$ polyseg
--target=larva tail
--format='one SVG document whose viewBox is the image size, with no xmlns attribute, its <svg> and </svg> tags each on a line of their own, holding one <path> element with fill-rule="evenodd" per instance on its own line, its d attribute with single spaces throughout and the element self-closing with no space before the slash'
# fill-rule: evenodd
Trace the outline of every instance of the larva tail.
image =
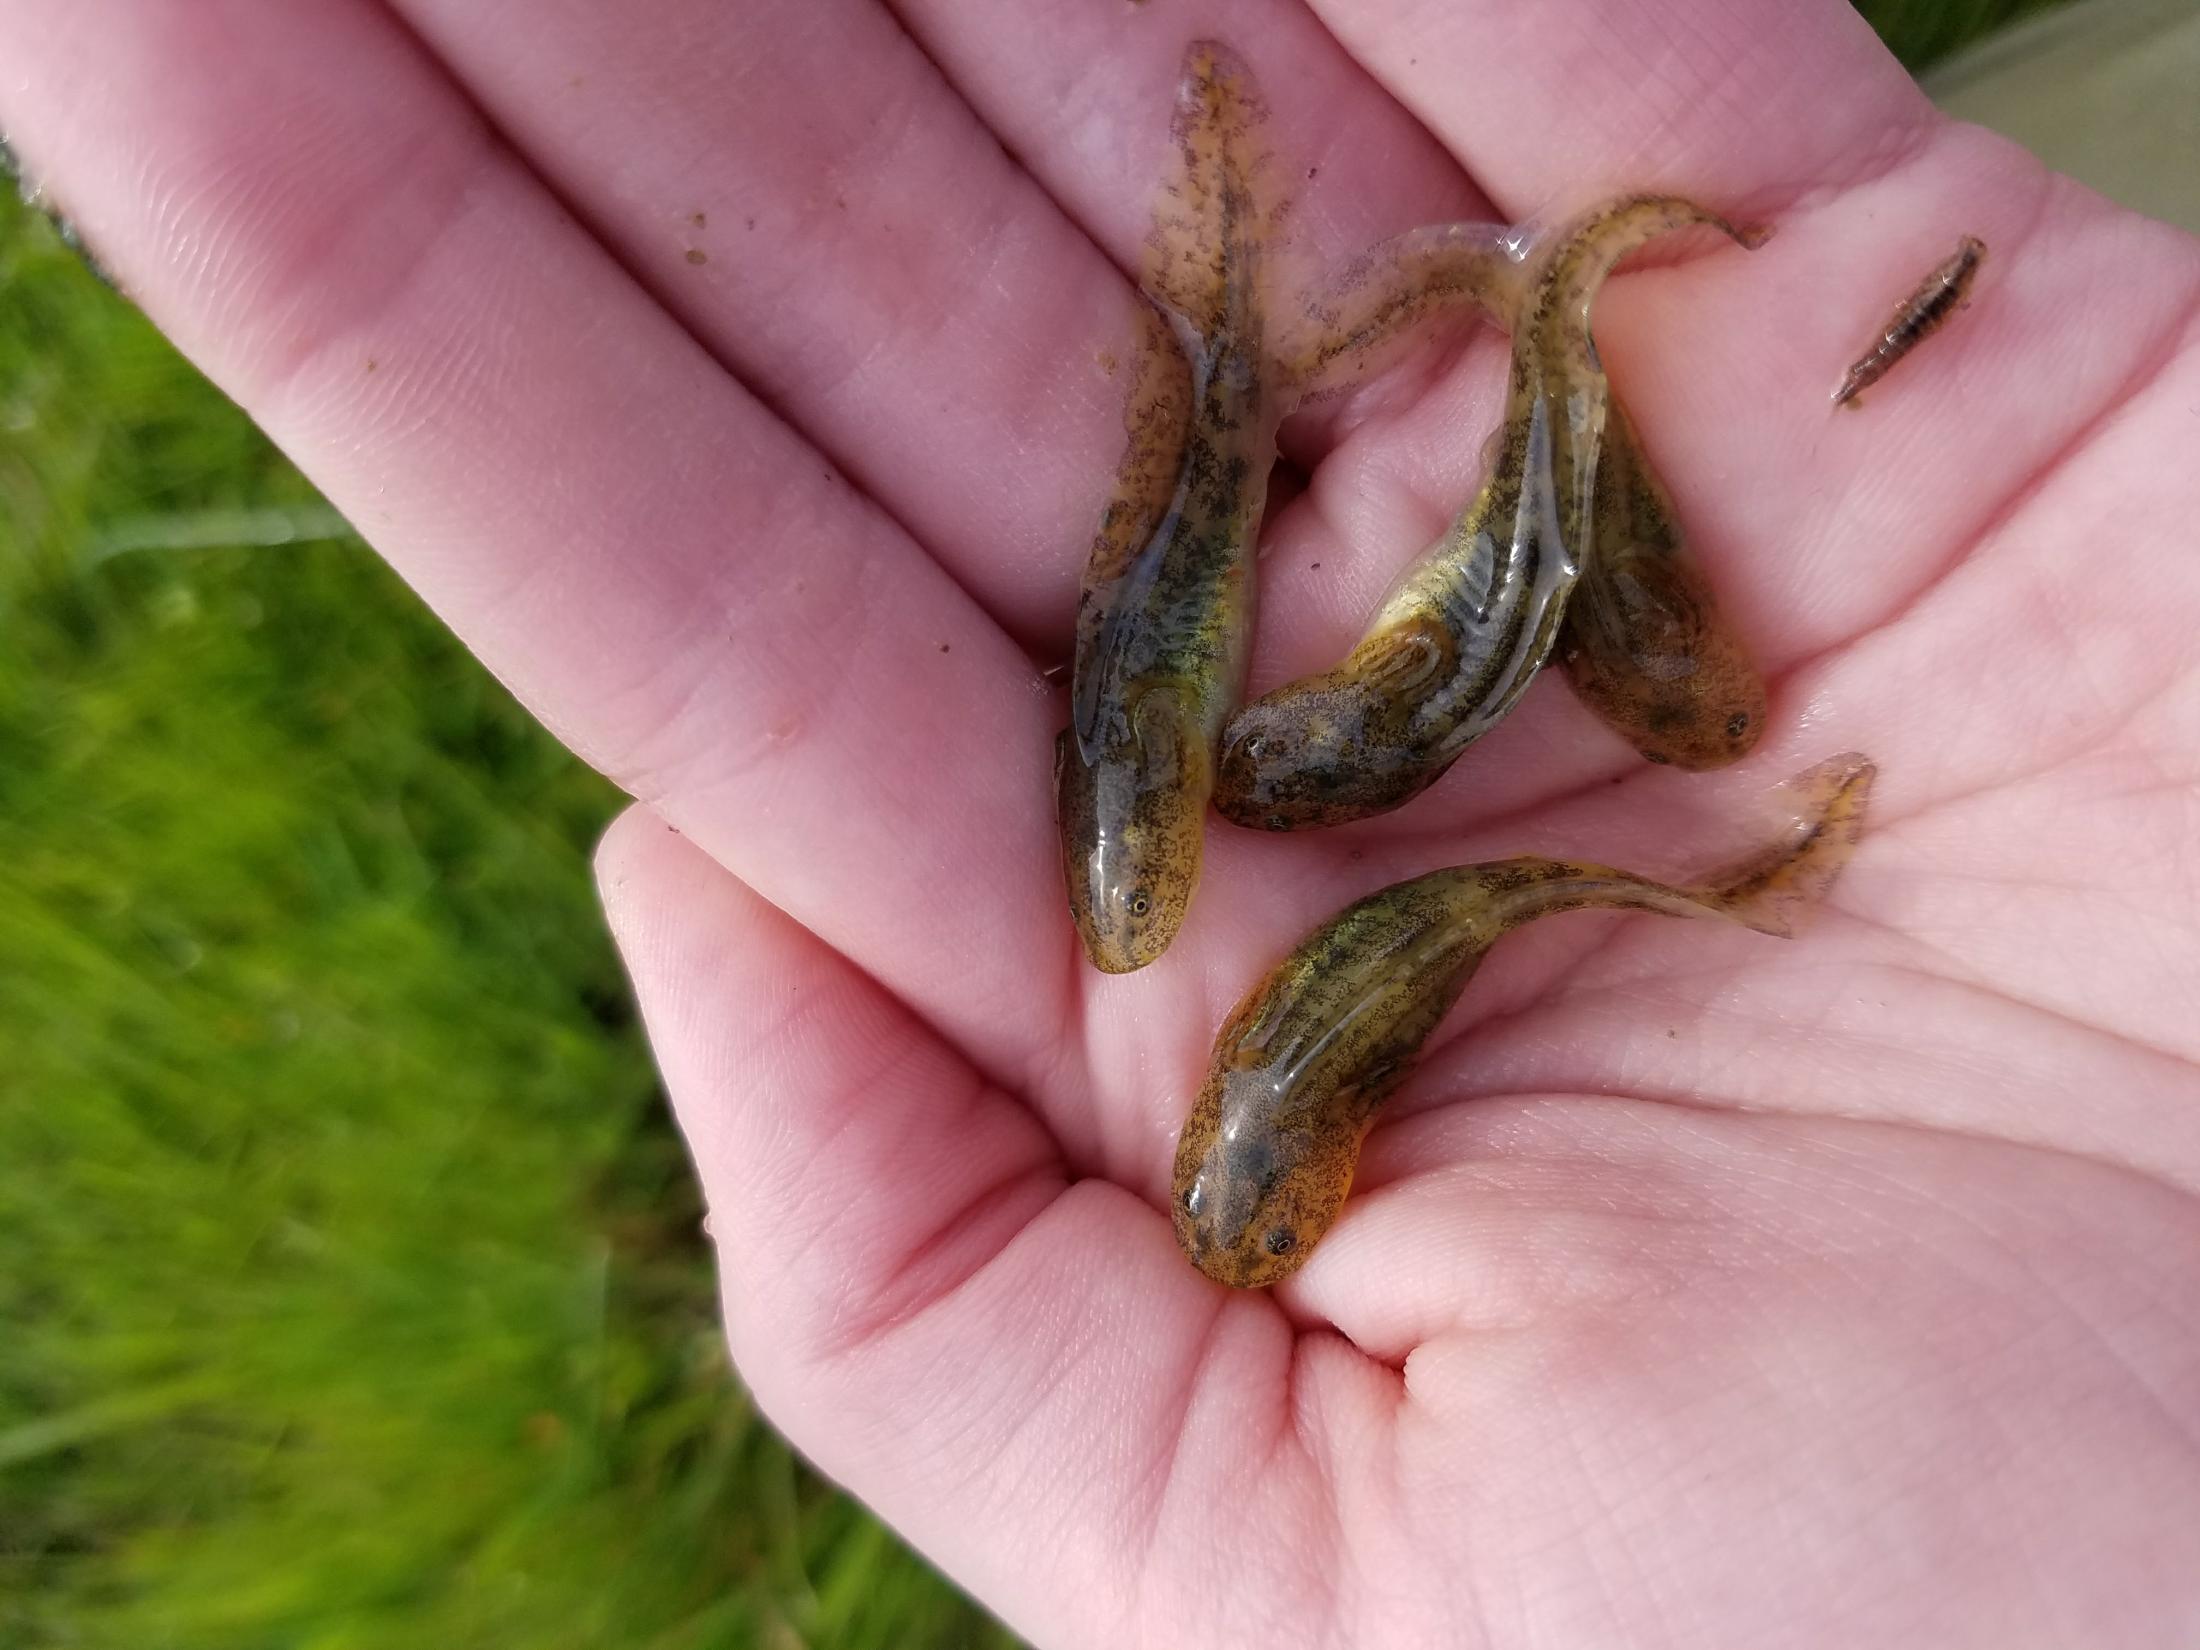
<svg viewBox="0 0 2200 1650">
<path fill-rule="evenodd" d="M 1281 212 L 1262 135 L 1268 113 L 1250 71 L 1229 47 L 1203 39 L 1186 48 L 1179 83 L 1171 136 L 1176 150 L 1148 237 L 1144 285 L 1153 298 L 1204 342 L 1249 330 L 1259 304 L 1259 264 L 1279 233 Z"/>
<path fill-rule="evenodd" d="M 1380 243 L 1318 283 L 1298 311 L 1279 320 L 1276 358 L 1283 379 L 1301 399 L 1340 393 L 1378 374 L 1420 342 L 1426 323 L 1443 322 L 1455 328 L 1475 318 L 1508 328 L 1521 306 L 1527 266 L 1519 239 L 1505 226 L 1482 223 L 1444 223 L 1410 230 Z"/>
<path fill-rule="evenodd" d="M 1717 872 L 1691 893 L 1701 903 L 1761 933 L 1791 938 L 1809 910 L 1823 899 L 1846 865 L 1858 841 L 1876 767 L 1866 755 L 1850 752 L 1832 757 L 1792 777 L 1780 788 L 1796 805 L 1797 817 L 1790 833 L 1779 842 Z"/>
<path fill-rule="evenodd" d="M 1770 237 L 1770 229 L 1759 225 L 1739 225 L 1688 200 L 1672 196 L 1634 195 L 1607 202 L 1546 236 L 1536 238 L 1545 245 L 1537 259 L 1540 324 L 1586 326 L 1591 303 L 1608 274 L 1629 255 L 1660 236 L 1697 225 L 1717 230 L 1748 251 L 1756 249 Z"/>
</svg>

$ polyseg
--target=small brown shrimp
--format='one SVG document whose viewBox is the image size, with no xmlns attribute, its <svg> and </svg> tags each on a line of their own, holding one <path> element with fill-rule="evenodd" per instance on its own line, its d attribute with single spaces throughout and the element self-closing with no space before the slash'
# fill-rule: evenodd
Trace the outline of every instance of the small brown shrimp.
<svg viewBox="0 0 2200 1650">
<path fill-rule="evenodd" d="M 1858 405 L 1861 392 L 1881 378 L 1907 354 L 1939 328 L 1958 309 L 1964 307 L 1987 248 L 1979 237 L 1964 235 L 1955 253 L 1935 268 L 1893 312 L 1877 344 L 1851 365 L 1831 397 L 1836 405 Z"/>
</svg>

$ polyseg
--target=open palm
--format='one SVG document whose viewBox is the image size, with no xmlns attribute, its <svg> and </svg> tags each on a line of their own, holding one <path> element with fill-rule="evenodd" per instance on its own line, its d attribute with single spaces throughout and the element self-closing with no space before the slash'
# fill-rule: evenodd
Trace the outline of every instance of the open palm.
<svg viewBox="0 0 2200 1650">
<path fill-rule="evenodd" d="M 603 0 L 0 0 L 0 116 L 125 286 L 248 407 L 552 728 L 641 799 L 603 849 L 605 893 L 711 1199 L 736 1360 L 788 1436 L 1043 1644 L 2189 1644 L 2200 1625 L 2200 619 L 2200 257 L 2190 241 L 2105 206 L 1984 133 L 1940 123 L 1852 13 L 1828 0 L 1179 0 L 1141 8 L 1106 0 L 672 0 L 639 10 Z M 1084 967 L 1063 904 L 1047 773 L 1079 562 L 1116 453 L 1135 261 L 1183 44 L 1203 32 L 1235 43 L 1268 90 L 1278 162 L 1297 171 L 1296 248 L 1318 264 L 1437 217 L 1525 216 L 1626 187 L 1671 190 L 1779 228 L 1772 246 L 1619 279 L 1598 310 L 1604 356 L 1731 612 L 1775 683 L 1772 731 L 1743 770 L 1698 778 L 1648 770 L 1548 680 L 1421 803 L 1360 829 L 1281 839 L 1214 828 L 1202 896 L 1168 957 L 1123 980 Z M 1844 747 L 1882 764 L 1871 833 L 1827 914 L 1794 945 L 1701 925 L 1577 915 L 1508 940 L 1369 1146 L 1358 1197 L 1303 1274 L 1275 1297 L 1225 1293 L 1183 1263 L 1160 1209 L 1173 1134 L 1227 1006 L 1299 933 L 1357 892 L 1438 863 L 1538 850 L 1681 868 L 1771 779 Z M 1497 351 L 1485 345 L 1293 432 L 1312 482 L 1271 527 L 1255 691 L 1336 658 L 1393 572 L 1465 498 L 1494 405 Z M 1993 248 L 1974 309 L 1851 415 L 1825 395 L 1886 308 L 1966 230 Z"/>
</svg>

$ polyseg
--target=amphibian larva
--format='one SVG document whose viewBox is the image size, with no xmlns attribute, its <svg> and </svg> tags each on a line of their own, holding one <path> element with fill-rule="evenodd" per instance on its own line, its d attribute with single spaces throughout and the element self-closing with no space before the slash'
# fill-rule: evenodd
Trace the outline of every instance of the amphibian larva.
<svg viewBox="0 0 2200 1650">
<path fill-rule="evenodd" d="M 1402 1081 L 1492 944 L 1520 924 L 1558 912 L 1601 907 L 1723 919 L 1787 937 L 1801 908 L 1824 895 L 1858 839 L 1874 767 L 1852 752 L 1821 764 L 1790 781 L 1803 815 L 1783 840 L 1694 886 L 1670 886 L 1601 865 L 1520 857 L 1441 870 L 1393 885 L 1355 903 L 1314 931 L 1243 998 L 1218 1034 L 1207 1076 L 1179 1138 L 1172 1189 L 1172 1219 L 1183 1251 L 1209 1278 L 1238 1287 L 1264 1287 L 1296 1271 L 1333 1222 L 1350 1189 L 1362 1142 L 1377 1107 Z"/>
<path fill-rule="evenodd" d="M 1246 70 L 1225 47 L 1199 41 L 1187 51 L 1173 129 L 1178 157 L 1150 234 L 1145 286 L 1178 335 L 1173 347 L 1159 315 L 1149 318 L 1139 352 L 1126 453 L 1087 568 L 1077 622 L 1070 726 L 1056 745 L 1057 807 L 1069 904 L 1091 961 L 1117 973 L 1150 964 L 1174 940 L 1200 876 L 1205 816 L 1221 727 L 1241 696 L 1254 575 L 1253 550 L 1273 460 L 1279 397 L 1265 346 L 1264 261 L 1275 214 L 1256 137 L 1264 113 Z"/>
<path fill-rule="evenodd" d="M 1626 255 L 1659 234 L 1699 223 L 1719 228 L 1746 246 L 1758 241 L 1693 203 L 1668 197 L 1630 197 L 1599 207 L 1543 240 L 1519 289 L 1506 411 L 1488 481 L 1443 539 L 1400 580 L 1351 654 L 1335 668 L 1282 686 L 1239 712 L 1226 729 L 1215 792 L 1216 807 L 1237 824 L 1281 830 L 1335 825 L 1395 808 L 1435 781 L 1464 748 L 1508 713 L 1552 651 L 1584 566 L 1597 457 L 1606 426 L 1609 391 L 1589 333 L 1589 308 L 1606 275 Z"/>
</svg>

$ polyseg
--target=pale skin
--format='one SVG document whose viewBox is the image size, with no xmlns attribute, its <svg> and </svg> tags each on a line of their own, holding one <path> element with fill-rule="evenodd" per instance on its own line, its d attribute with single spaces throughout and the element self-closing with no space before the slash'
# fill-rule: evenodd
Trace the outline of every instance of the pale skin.
<svg viewBox="0 0 2200 1650">
<path fill-rule="evenodd" d="M 2200 1611 L 2200 655 L 2194 243 L 2054 182 L 1999 140 L 1940 124 L 1847 8 L 1814 0 L 1569 0 L 1567 28 L 1507 0 L 1347 0 L 1053 5 L 1041 29 L 1022 0 L 755 0 L 736 29 L 706 0 L 400 0 L 0 0 L 0 122 L 137 300 L 274 434 L 516 693 L 640 800 L 601 849 L 604 895 L 712 1206 L 733 1355 L 764 1408 L 796 1444 L 1039 1645 L 2176 1645 Z M 1605 361 L 1773 698 L 1759 750 L 1711 776 L 1651 770 L 1551 680 L 1413 807 L 1361 827 L 1286 838 L 1212 828 L 1199 904 L 1166 957 L 1126 979 L 1091 971 L 1066 919 L 1047 788 L 1060 706 L 1039 672 L 1066 650 L 1080 564 L 1121 440 L 1121 389 L 1097 363 L 1120 344 L 1179 52 L 1198 33 L 1234 40 L 1274 94 L 1308 255 L 1339 258 L 1416 222 L 1534 213 L 1619 187 L 1664 189 L 1779 228 L 1765 250 L 1614 280 L 1598 308 Z M 1306 1269 L 1274 1294 L 1229 1294 L 1183 1262 L 1162 1209 L 1174 1132 L 1228 1006 L 1296 937 L 1356 894 L 1432 865 L 1531 851 L 1677 865 L 1776 777 L 1845 747 L 1878 759 L 1872 830 L 1819 922 L 1791 945 L 1641 917 L 1566 916 L 1524 933 L 1482 974 L 1366 1149 L 1359 1193 Z M 1501 352 L 1490 340 L 1286 432 L 1314 484 L 1272 523 L 1252 692 L 1340 657 L 1386 583 L 1470 491 Z M 1995 247 L 1969 308 L 1852 414 L 1828 407 L 1825 386 L 1958 229 Z"/>
</svg>

